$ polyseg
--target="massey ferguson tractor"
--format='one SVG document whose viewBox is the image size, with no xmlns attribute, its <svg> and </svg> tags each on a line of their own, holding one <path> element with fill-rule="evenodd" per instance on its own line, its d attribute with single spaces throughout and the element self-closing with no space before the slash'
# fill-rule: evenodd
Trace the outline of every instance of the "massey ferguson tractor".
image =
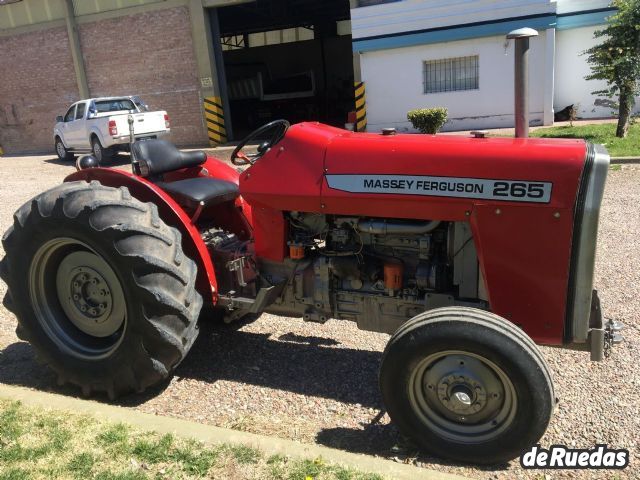
<svg viewBox="0 0 640 480">
<path fill-rule="evenodd" d="M 591 351 L 591 359 L 601 360 L 618 338 L 616 324 L 604 324 L 596 292 L 592 289 L 598 218 L 609 161 L 605 148 L 574 140 L 412 135 L 386 130 L 382 133 L 354 133 L 316 123 L 290 124 L 282 119 L 268 124 L 244 138 L 232 154 L 232 163 L 249 167 L 240 171 L 202 152 L 182 152 L 164 140 L 143 141 L 132 144 L 132 173 L 98 166 L 92 157 L 80 158 L 77 170 L 60 185 L 35 197 L 16 212 L 13 226 L 4 234 L 1 273 L 9 288 L 4 303 L 18 318 L 17 332 L 57 374 L 59 382 L 77 385 L 85 395 L 104 391 L 109 398 L 143 390 L 170 377 L 195 342 L 202 305 L 220 310 L 229 323 L 265 312 L 322 324 L 331 318 L 356 322 L 359 328 L 392 335 L 382 357 L 379 382 L 387 412 L 400 431 L 433 454 L 465 462 L 494 463 L 512 459 L 540 439 L 548 425 L 557 400 L 549 369 L 536 344 Z M 256 154 L 243 154 L 243 146 L 261 140 Z"/>
</svg>

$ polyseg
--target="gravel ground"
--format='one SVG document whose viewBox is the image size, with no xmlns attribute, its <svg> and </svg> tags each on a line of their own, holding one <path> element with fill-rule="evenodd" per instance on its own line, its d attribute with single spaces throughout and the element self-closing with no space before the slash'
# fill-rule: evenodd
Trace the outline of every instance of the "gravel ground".
<svg viewBox="0 0 640 480">
<path fill-rule="evenodd" d="M 377 387 L 377 369 L 388 336 L 358 330 L 351 323 L 331 321 L 322 326 L 265 314 L 253 324 L 229 326 L 213 325 L 204 321 L 200 337 L 169 383 L 143 395 L 126 397 L 119 404 L 147 412 L 178 417 L 209 424 L 321 444 L 352 451 L 376 455 L 476 478 L 639 478 L 640 404 L 637 400 L 640 389 L 640 373 L 634 353 L 640 345 L 640 334 L 636 322 L 640 308 L 640 165 L 627 165 L 611 168 L 604 201 L 598 250 L 596 285 L 600 292 L 605 315 L 626 324 L 625 343 L 616 347 L 611 358 L 601 363 L 589 363 L 587 354 L 548 348 L 541 349 L 555 374 L 556 390 L 561 401 L 541 445 L 562 444 L 586 448 L 602 443 L 631 450 L 631 465 L 623 472 L 551 471 L 523 471 L 516 460 L 509 464 L 480 469 L 450 463 L 416 453 L 403 442 L 383 411 Z M 0 157 L 0 231 L 6 230 L 12 221 L 12 214 L 22 203 L 38 193 L 59 183 L 73 168 L 49 157 Z M 31 347 L 14 336 L 15 318 L 0 306 L 0 382 L 75 395 L 75 390 L 57 387 L 50 371 L 36 363 Z M 116 162 L 122 165 L 128 160 L 122 156 Z M 0 281 L 0 296 L 7 287 Z"/>
</svg>

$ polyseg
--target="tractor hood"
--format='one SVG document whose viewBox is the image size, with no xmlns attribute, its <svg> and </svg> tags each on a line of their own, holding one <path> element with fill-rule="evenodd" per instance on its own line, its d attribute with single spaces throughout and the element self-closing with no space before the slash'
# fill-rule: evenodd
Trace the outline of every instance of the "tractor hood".
<svg viewBox="0 0 640 480">
<path fill-rule="evenodd" d="M 295 209 L 340 214 L 452 220 L 459 220 L 478 203 L 487 203 L 538 206 L 560 209 L 573 209 L 588 147 L 583 140 L 548 139 L 482 138 L 442 134 L 436 135 L 355 133 L 315 123 L 303 123 L 291 127 L 281 142 L 241 176 L 241 192 L 248 201 L 281 210 Z"/>
<path fill-rule="evenodd" d="M 278 261 L 284 260 L 288 234 L 283 212 L 295 210 L 322 214 L 374 218 L 389 222 L 399 219 L 464 222 L 470 225 L 491 309 L 526 326 L 527 333 L 542 343 L 585 342 L 589 324 L 597 222 L 608 163 L 606 151 L 580 140 L 493 138 L 444 135 L 391 135 L 355 133 L 307 122 L 290 128 L 284 139 L 241 175 L 240 192 L 252 206 L 256 233 L 256 252 L 259 257 Z"/>
</svg>

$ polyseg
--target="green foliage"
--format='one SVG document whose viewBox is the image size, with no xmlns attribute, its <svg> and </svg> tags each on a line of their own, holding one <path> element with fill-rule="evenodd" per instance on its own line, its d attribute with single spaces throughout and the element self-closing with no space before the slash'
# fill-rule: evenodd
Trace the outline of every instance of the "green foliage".
<svg viewBox="0 0 640 480">
<path fill-rule="evenodd" d="M 597 124 L 574 126 L 575 127 L 565 126 L 535 129 L 530 134 L 531 137 L 553 138 L 581 138 L 593 143 L 604 144 L 609 153 L 612 157 L 636 157 L 640 156 L 640 124 L 629 126 L 627 138 L 620 138 L 616 137 L 616 125 L 610 123 L 606 124 Z"/>
<path fill-rule="evenodd" d="M 97 421 L 91 417 L 26 407 L 18 403 L 0 399 L 0 480 L 23 480 L 51 478 L 106 480 L 159 480 L 172 479 L 195 480 L 203 478 L 238 478 L 240 471 L 249 478 L 270 478 L 274 480 L 306 480 L 310 478 L 332 480 L 383 480 L 380 476 L 329 464 L 319 458 L 314 460 L 294 459 L 276 454 L 266 459 L 260 450 L 241 444 L 224 444 L 208 446 L 194 440 L 185 440 L 173 435 L 139 431 L 130 426 Z"/>
<path fill-rule="evenodd" d="M 91 471 L 95 462 L 94 456 L 87 452 L 83 452 L 74 456 L 71 460 L 68 465 L 68 470 L 72 472 L 73 476 L 79 480 L 82 480 L 90 477 Z"/>
<path fill-rule="evenodd" d="M 442 127 L 447 122 L 448 110 L 443 107 L 436 107 L 434 108 L 427 108 L 411 110 L 407 114 L 407 119 L 410 121 L 414 128 L 425 134 L 436 134 Z"/>
<path fill-rule="evenodd" d="M 591 74 L 584 78 L 588 80 L 604 80 L 608 86 L 604 89 L 592 92 L 593 94 L 618 99 L 619 119 L 617 134 L 618 138 L 626 136 L 635 99 L 634 98 L 640 91 L 640 0 L 613 0 L 611 5 L 617 8 L 617 12 L 608 19 L 608 24 L 604 29 L 598 30 L 594 34 L 596 38 L 601 38 L 602 42 L 586 51 L 588 62 L 591 66 Z"/>
<path fill-rule="evenodd" d="M 3 445 L 15 441 L 22 434 L 21 421 L 19 413 L 21 405 L 20 402 L 11 402 L 0 415 L 0 444 Z"/>
<path fill-rule="evenodd" d="M 97 436 L 97 444 L 106 448 L 105 449 L 113 455 L 124 454 L 128 452 L 129 448 L 129 428 L 125 425 L 121 423 L 111 424 L 107 425 L 106 429 Z"/>
<path fill-rule="evenodd" d="M 171 459 L 180 464 L 185 471 L 193 475 L 201 477 L 206 475 L 209 470 L 215 465 L 219 455 L 218 451 L 209 448 L 205 448 L 202 444 L 191 440 L 186 442 L 183 447 L 176 447 L 171 454 Z"/>
<path fill-rule="evenodd" d="M 173 435 L 167 434 L 162 436 L 159 440 L 148 440 L 144 438 L 140 438 L 135 441 L 131 452 L 141 461 L 151 463 L 158 463 L 164 461 L 168 456 L 173 443 Z"/>
<path fill-rule="evenodd" d="M 27 470 L 22 469 L 18 468 L 12 468 L 8 470 L 0 473 L 0 480 L 27 480 L 31 478 Z"/>
<path fill-rule="evenodd" d="M 145 480 L 149 477 L 143 472 L 130 470 L 128 471 L 114 473 L 110 471 L 104 471 L 99 473 L 95 476 L 95 480 Z"/>
<path fill-rule="evenodd" d="M 239 464 L 252 464 L 257 463 L 261 455 L 259 451 L 251 447 L 245 445 L 239 444 L 237 445 L 230 445 L 228 449 L 235 459 Z"/>
</svg>

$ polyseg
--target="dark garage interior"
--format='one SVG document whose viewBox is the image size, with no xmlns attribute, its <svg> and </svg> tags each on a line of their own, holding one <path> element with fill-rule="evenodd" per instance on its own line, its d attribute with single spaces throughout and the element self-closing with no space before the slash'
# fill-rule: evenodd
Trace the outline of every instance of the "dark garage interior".
<svg viewBox="0 0 640 480">
<path fill-rule="evenodd" d="M 342 128 L 347 121 L 347 114 L 354 108 L 352 47 L 350 29 L 350 10 L 348 0 L 259 0 L 252 2 L 217 9 L 226 80 L 225 85 L 234 136 L 236 140 L 269 121 L 282 118 L 294 123 L 305 121 L 318 121 Z"/>
</svg>

